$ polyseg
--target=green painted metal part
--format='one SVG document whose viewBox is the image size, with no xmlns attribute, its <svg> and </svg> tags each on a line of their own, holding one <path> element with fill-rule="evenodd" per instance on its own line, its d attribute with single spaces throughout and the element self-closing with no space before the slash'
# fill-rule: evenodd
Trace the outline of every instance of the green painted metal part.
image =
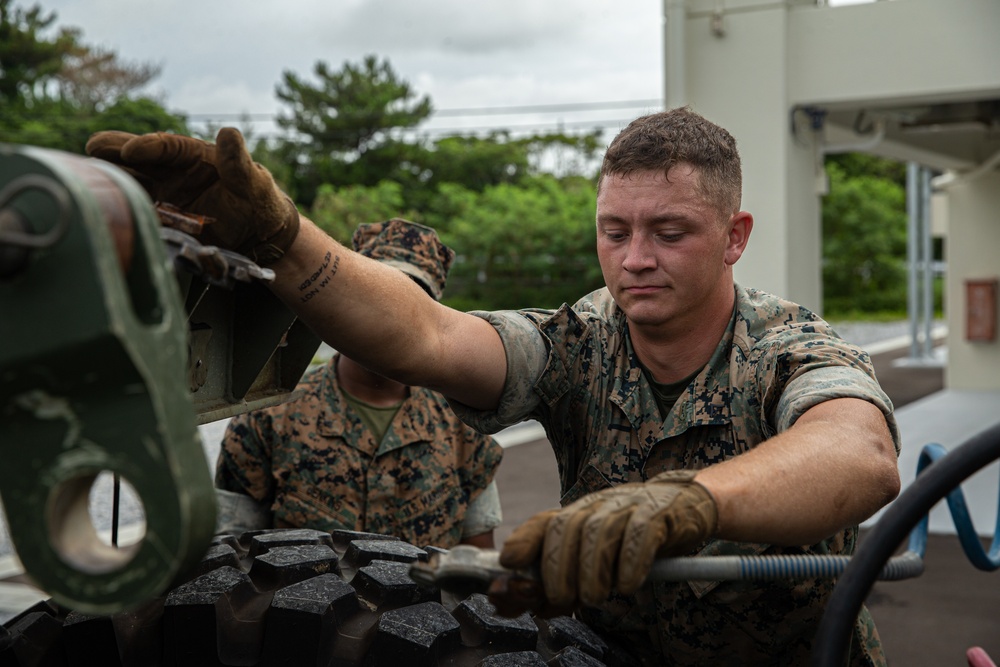
<svg viewBox="0 0 1000 667">
<path fill-rule="evenodd" d="M 158 595 L 204 554 L 215 529 L 215 501 L 211 476 L 197 430 L 198 419 L 189 388 L 188 324 L 180 289 L 161 240 L 157 213 L 143 190 L 123 172 L 101 162 L 54 151 L 0 144 L 0 447 L 4 462 L 0 469 L 0 490 L 12 539 L 29 578 L 60 603 L 86 613 L 110 613 Z M 136 544 L 117 549 L 100 538 L 88 514 L 88 490 L 101 471 L 117 473 L 132 486 L 142 502 L 146 519 L 144 536 Z"/>
</svg>

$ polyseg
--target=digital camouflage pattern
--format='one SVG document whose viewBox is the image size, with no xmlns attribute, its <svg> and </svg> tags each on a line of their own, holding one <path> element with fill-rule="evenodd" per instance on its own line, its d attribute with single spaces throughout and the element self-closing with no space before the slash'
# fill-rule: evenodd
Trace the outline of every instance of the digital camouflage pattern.
<svg viewBox="0 0 1000 667">
<path fill-rule="evenodd" d="M 665 470 L 702 468 L 739 455 L 789 427 L 809 408 L 831 398 L 854 397 L 872 402 L 884 412 L 898 450 L 899 440 L 890 401 L 877 383 L 867 353 L 839 338 L 827 323 L 805 308 L 765 293 L 736 286 L 735 315 L 711 359 L 664 419 L 632 347 L 624 315 L 604 288 L 556 311 L 530 310 L 476 313 L 491 322 L 501 335 L 508 356 L 508 380 L 497 412 L 477 412 L 456 404 L 456 410 L 469 423 L 486 432 L 530 417 L 541 421 L 556 452 L 564 506 L 589 493 L 627 482 L 641 482 Z M 648 663 L 678 665 L 787 665 L 808 663 L 812 640 L 835 582 L 818 578 L 806 580 L 711 582 L 652 582 L 632 596 L 616 596 L 599 608 L 585 608 L 579 613 L 591 626 L 636 649 Z M 857 526 L 817 544 L 793 548 L 715 540 L 699 545 L 691 555 L 852 554 L 856 546 Z M 875 628 L 868 611 L 863 609 L 856 629 L 852 665 L 884 665 L 884 660 Z"/>
<path fill-rule="evenodd" d="M 241 493 L 271 504 L 275 527 L 306 527 L 322 530 L 346 529 L 394 535 L 419 546 L 452 547 L 461 540 L 464 517 L 471 502 L 491 483 L 503 453 L 494 439 L 480 434 L 462 423 L 439 393 L 413 386 L 381 442 L 377 442 L 359 417 L 343 400 L 336 376 L 335 359 L 307 374 L 298 387 L 305 394 L 291 402 L 238 416 L 227 427 L 217 464 L 215 487 Z"/>
<path fill-rule="evenodd" d="M 455 255 L 454 251 L 442 243 L 433 228 L 397 218 L 382 222 L 360 224 L 352 236 L 352 247 L 361 254 L 401 270 L 419 283 L 436 301 L 441 299 L 449 270 Z"/>
</svg>

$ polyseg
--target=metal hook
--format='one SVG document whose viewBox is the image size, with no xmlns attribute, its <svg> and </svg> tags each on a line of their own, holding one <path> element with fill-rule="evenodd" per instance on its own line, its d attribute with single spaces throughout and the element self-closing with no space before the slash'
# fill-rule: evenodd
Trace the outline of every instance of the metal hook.
<svg viewBox="0 0 1000 667">
<path fill-rule="evenodd" d="M 30 189 L 37 189 L 45 191 L 54 199 L 59 207 L 59 216 L 54 226 L 43 234 L 24 233 L 13 229 L 0 228 L 0 245 L 12 245 L 26 248 L 39 249 L 50 247 L 59 241 L 68 232 L 71 215 L 71 198 L 67 189 L 48 177 L 32 174 L 21 177 L 7 184 L 0 192 L 0 213 L 4 212 L 7 205 L 17 194 Z"/>
</svg>

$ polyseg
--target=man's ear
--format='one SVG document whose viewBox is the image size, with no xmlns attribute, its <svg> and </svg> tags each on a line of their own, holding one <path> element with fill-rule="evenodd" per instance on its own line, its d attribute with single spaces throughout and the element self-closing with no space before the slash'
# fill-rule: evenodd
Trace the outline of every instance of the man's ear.
<svg viewBox="0 0 1000 667">
<path fill-rule="evenodd" d="M 728 242 L 724 259 L 727 265 L 734 265 L 740 258 L 746 248 L 753 226 L 753 216 L 748 212 L 744 211 L 740 211 L 732 215 L 728 223 Z"/>
</svg>

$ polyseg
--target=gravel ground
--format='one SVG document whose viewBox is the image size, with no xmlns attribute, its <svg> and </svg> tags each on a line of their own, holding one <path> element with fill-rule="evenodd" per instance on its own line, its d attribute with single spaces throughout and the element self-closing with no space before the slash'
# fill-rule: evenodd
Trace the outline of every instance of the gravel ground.
<svg viewBox="0 0 1000 667">
<path fill-rule="evenodd" d="M 854 344 L 865 346 L 909 335 L 910 327 L 906 320 L 889 322 L 831 322 L 838 334 Z M 92 487 L 90 495 L 90 512 L 95 528 L 106 536 L 110 534 L 112 521 L 113 482 L 110 473 L 102 473 Z M 200 426 L 207 463 L 212 469 L 218 453 L 219 443 L 228 419 Z M 141 505 L 129 486 L 123 483 L 120 506 L 120 526 L 125 527 L 141 521 L 144 517 Z M 0 514 L 0 557 L 12 552 L 12 546 L 4 515 Z M 319 355 L 329 354 L 329 348 L 321 348 Z"/>
</svg>

